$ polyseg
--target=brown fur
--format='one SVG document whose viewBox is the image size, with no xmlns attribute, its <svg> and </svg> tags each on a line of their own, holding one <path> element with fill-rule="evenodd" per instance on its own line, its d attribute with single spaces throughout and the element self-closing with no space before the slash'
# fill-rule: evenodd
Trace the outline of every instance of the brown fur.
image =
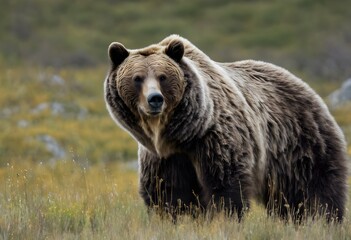
<svg viewBox="0 0 351 240">
<path fill-rule="evenodd" d="M 147 205 L 160 205 L 170 211 L 183 211 L 193 204 L 205 209 L 213 203 L 218 206 L 222 203 L 227 210 L 236 210 L 240 217 L 243 209 L 249 205 L 249 199 L 254 198 L 266 205 L 269 213 L 277 213 L 285 218 L 291 212 L 298 220 L 307 214 L 313 214 L 325 210 L 329 216 L 335 216 L 341 219 L 345 209 L 347 168 L 344 139 L 342 133 L 319 96 L 306 84 L 284 69 L 268 63 L 250 60 L 231 63 L 218 63 L 213 61 L 205 54 L 187 40 L 173 34 L 158 44 L 138 50 L 126 50 L 121 44 L 115 43 L 111 44 L 109 50 L 112 66 L 105 82 L 105 96 L 108 108 L 114 120 L 130 133 L 139 143 L 140 183 L 140 192 Z M 147 96 L 150 91 L 159 92 L 165 98 L 161 113 L 156 116 L 148 114 Z M 137 75 L 143 81 L 133 81 Z"/>
</svg>

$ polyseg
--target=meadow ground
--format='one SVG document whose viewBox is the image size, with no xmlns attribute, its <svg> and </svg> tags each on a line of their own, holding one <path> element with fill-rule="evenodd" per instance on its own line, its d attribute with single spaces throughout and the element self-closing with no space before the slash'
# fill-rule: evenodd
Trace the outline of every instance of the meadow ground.
<svg viewBox="0 0 351 240">
<path fill-rule="evenodd" d="M 0 238 L 5 239 L 351 239 L 351 204 L 349 200 L 343 224 L 326 224 L 323 219 L 310 221 L 300 226 L 284 222 L 274 217 L 268 217 L 262 207 L 254 204 L 241 223 L 219 214 L 209 221 L 206 216 L 195 219 L 188 216 L 180 217 L 176 225 L 168 219 L 148 213 L 138 193 L 138 179 L 135 161 L 136 157 L 136 145 L 133 139 L 115 125 L 107 113 L 103 99 L 102 83 L 106 68 L 84 70 L 66 69 L 18 68 L 1 69 L 0 85 Z M 346 107 L 332 111 L 350 143 L 351 137 L 351 107 Z M 340 83 L 322 83 L 310 82 L 311 86 L 324 97 L 338 87 Z M 351 148 L 349 143 L 347 152 L 351 155 Z"/>
<path fill-rule="evenodd" d="M 148 214 L 137 192 L 137 172 L 126 163 L 99 164 L 86 168 L 73 161 L 63 161 L 54 166 L 46 166 L 42 164 L 10 164 L 0 170 L 0 190 L 1 194 L 0 203 L 0 238 L 5 239 L 351 239 L 351 204 L 348 202 L 345 220 L 342 224 L 326 224 L 323 219 L 313 221 L 309 220 L 305 225 L 297 226 L 290 222 L 286 223 L 275 217 L 268 217 L 263 208 L 254 204 L 253 208 L 249 211 L 242 222 L 238 223 L 236 219 L 230 219 L 221 214 L 216 215 L 212 221 L 203 216 L 196 219 L 188 216 L 181 217 L 175 225 L 169 218 L 162 218 L 154 214 Z"/>
</svg>

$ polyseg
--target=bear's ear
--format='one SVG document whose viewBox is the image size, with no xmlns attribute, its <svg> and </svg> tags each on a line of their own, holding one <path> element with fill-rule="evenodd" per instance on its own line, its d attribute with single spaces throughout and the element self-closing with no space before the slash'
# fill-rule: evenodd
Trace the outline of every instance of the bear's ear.
<svg viewBox="0 0 351 240">
<path fill-rule="evenodd" d="M 171 58 L 175 61 L 179 63 L 182 58 L 184 54 L 184 47 L 183 43 L 179 40 L 174 40 L 170 42 L 166 48 L 165 53 Z"/>
<path fill-rule="evenodd" d="M 112 42 L 114 43 L 111 43 L 108 49 L 108 53 L 112 63 L 113 67 L 117 67 L 118 66 L 129 56 L 129 52 L 128 51 L 122 44 L 117 42 Z"/>
</svg>

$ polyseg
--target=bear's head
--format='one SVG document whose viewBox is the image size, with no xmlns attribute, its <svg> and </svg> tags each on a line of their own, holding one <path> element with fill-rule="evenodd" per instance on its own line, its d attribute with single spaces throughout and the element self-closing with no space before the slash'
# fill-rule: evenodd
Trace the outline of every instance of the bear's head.
<svg viewBox="0 0 351 240">
<path fill-rule="evenodd" d="M 157 118 L 163 115 L 167 115 L 170 111 L 176 107 L 182 98 L 185 89 L 186 83 L 183 72 L 179 64 L 184 54 L 184 46 L 182 42 L 178 40 L 173 40 L 167 46 L 153 45 L 143 49 L 133 50 L 128 50 L 120 43 L 115 42 L 110 45 L 108 51 L 111 62 L 112 70 L 115 74 L 114 80 L 109 84 L 116 84 L 116 89 L 121 99 L 127 106 L 132 113 L 144 119 Z"/>
<path fill-rule="evenodd" d="M 196 137 L 202 136 L 211 123 L 213 108 L 213 104 L 206 86 L 206 82 L 202 68 L 209 69 L 211 60 L 187 40 L 177 35 L 171 35 L 159 43 L 144 48 L 132 50 L 127 49 L 120 43 L 114 42 L 109 47 L 108 52 L 111 63 L 111 68 L 105 80 L 104 86 L 105 90 L 105 99 L 108 111 L 117 124 L 126 130 L 140 143 L 149 150 L 162 156 L 166 156 L 177 151 L 175 148 L 181 145 L 185 146 Z"/>
</svg>

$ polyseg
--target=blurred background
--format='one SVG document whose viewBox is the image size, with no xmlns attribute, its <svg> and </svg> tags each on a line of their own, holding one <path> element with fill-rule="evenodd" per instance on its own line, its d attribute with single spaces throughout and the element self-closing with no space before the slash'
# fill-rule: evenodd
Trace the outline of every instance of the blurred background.
<svg viewBox="0 0 351 240">
<path fill-rule="evenodd" d="M 348 141 L 351 142 L 351 83 L 346 81 L 351 75 L 351 1 L 295 0 L 288 1 L 268 0 L 264 1 L 194 0 L 153 1 L 73 0 L 12 0 L 2 1 L 0 11 L 0 166 L 6 166 L 10 163 L 22 162 L 54 165 L 59 161 L 72 160 L 85 167 L 98 163 L 133 160 L 137 159 L 136 144 L 133 139 L 115 125 L 107 112 L 103 98 L 103 81 L 109 66 L 107 55 L 107 47 L 113 41 L 119 41 L 129 48 L 140 48 L 160 41 L 168 35 L 175 33 L 187 38 L 216 61 L 232 61 L 246 59 L 253 59 L 267 61 L 284 67 L 310 84 L 328 103 L 333 114 L 342 128 Z M 348 153 L 351 154 L 351 148 L 348 144 Z"/>
</svg>

